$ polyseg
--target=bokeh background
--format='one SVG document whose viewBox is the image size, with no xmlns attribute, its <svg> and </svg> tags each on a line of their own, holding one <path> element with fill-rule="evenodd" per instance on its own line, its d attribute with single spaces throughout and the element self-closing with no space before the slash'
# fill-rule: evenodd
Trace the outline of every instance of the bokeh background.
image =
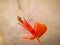
<svg viewBox="0 0 60 45">
<path fill-rule="evenodd" d="M 60 45 L 60 0 L 0 0 L 0 32 L 3 38 L 3 40 L 2 45 L 38 45 L 38 42 L 36 40 L 30 41 L 32 40 L 20 40 L 20 35 L 24 33 L 27 33 L 27 31 L 23 28 L 17 24 L 17 18 L 16 20 L 17 15 L 22 16 L 20 17 L 25 17 L 31 24 L 33 28 L 34 22 L 38 21 L 38 22 L 46 24 L 48 29 L 47 28 L 47 32 L 40 38 L 42 45 Z"/>
</svg>

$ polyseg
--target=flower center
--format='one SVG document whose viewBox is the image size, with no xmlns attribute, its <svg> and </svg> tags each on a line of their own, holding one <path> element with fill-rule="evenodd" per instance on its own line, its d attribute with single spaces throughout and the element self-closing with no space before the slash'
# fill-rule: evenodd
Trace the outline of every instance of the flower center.
<svg viewBox="0 0 60 45">
<path fill-rule="evenodd" d="M 41 36 L 36 36 L 36 39 L 39 39 L 40 37 Z"/>
</svg>

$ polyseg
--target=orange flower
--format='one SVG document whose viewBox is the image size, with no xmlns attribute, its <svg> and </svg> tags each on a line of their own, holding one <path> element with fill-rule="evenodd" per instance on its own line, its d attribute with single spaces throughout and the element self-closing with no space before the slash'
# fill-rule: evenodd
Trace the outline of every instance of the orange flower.
<svg viewBox="0 0 60 45">
<path fill-rule="evenodd" d="M 41 45 L 41 43 L 39 39 L 42 35 L 46 32 L 47 28 L 45 24 L 40 24 L 39 22 L 35 22 L 34 24 L 34 28 L 32 28 L 32 26 L 27 22 L 25 18 L 24 19 L 23 21 L 21 18 L 22 17 L 17 16 L 18 22 L 19 20 L 18 24 L 19 24 L 25 28 L 25 29 L 31 33 L 32 34 L 25 34 L 21 35 L 21 39 L 31 39 L 29 40 L 37 39 L 37 40 L 39 43 Z"/>
</svg>

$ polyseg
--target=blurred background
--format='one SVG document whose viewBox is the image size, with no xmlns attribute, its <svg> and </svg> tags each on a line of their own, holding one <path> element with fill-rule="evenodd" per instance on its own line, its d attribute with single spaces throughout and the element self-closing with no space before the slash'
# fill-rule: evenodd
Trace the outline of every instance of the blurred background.
<svg viewBox="0 0 60 45">
<path fill-rule="evenodd" d="M 29 45 L 27 44 L 32 45 L 38 45 L 38 42 L 36 40 L 30 41 L 32 40 L 20 40 L 20 35 L 28 32 L 26 31 L 24 31 L 26 30 L 17 24 L 17 18 L 16 20 L 17 15 L 22 16 L 20 17 L 24 17 L 31 23 L 32 27 L 34 26 L 34 22 L 38 21 L 38 22 L 46 24 L 48 29 L 47 28 L 47 32 L 40 38 L 42 45 L 60 45 L 60 0 L 0 0 L 0 34 L 2 37 L 2 45 Z"/>
</svg>

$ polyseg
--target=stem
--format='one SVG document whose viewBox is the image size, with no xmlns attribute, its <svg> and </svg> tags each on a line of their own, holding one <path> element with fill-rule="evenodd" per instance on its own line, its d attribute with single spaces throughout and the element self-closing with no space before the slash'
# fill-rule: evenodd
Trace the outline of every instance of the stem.
<svg viewBox="0 0 60 45">
<path fill-rule="evenodd" d="M 36 40 L 39 42 L 39 45 L 42 45 L 39 39 Z"/>
</svg>

